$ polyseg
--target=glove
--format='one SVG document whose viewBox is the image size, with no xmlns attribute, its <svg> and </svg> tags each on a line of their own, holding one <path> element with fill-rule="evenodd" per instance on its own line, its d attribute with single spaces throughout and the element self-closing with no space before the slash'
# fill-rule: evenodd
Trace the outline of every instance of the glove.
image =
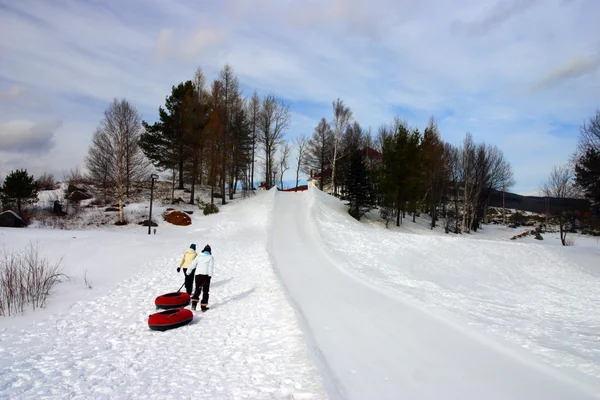
<svg viewBox="0 0 600 400">
<path fill-rule="evenodd" d="M 181 268 L 179 266 L 177 269 L 177 273 L 179 273 Z"/>
</svg>

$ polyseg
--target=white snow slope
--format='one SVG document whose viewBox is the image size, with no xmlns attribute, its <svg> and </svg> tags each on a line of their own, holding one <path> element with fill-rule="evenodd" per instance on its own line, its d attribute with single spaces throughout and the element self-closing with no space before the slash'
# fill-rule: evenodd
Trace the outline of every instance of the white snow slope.
<svg viewBox="0 0 600 400">
<path fill-rule="evenodd" d="M 591 312 L 599 305 L 598 282 L 570 269 L 568 263 L 536 246 L 400 234 L 367 227 L 347 217 L 347 211 L 340 201 L 315 190 L 305 193 L 278 193 L 271 247 L 277 267 L 311 336 L 313 348 L 328 379 L 330 397 L 335 398 L 372 399 L 576 399 L 592 398 L 600 393 L 599 371 L 598 314 Z M 513 343 L 522 344 L 540 357 L 533 356 Z M 467 324 L 471 321 L 485 326 L 488 331 Z M 492 332 L 507 333 L 506 340 Z"/>
<path fill-rule="evenodd" d="M 64 254 L 63 264 L 69 268 L 66 272 L 79 279 L 61 285 L 55 296 L 62 300 L 57 303 L 50 302 L 41 319 L 36 318 L 37 312 L 20 317 L 0 318 L 0 399 L 281 399 L 290 398 L 309 399 L 326 397 L 316 370 L 311 362 L 293 311 L 272 268 L 266 248 L 273 200 L 272 194 L 264 194 L 223 208 L 220 213 L 209 217 L 193 215 L 193 224 L 188 227 L 160 226 L 158 235 L 146 235 L 146 228 L 137 227 L 135 231 L 114 233 L 91 231 L 66 232 L 58 230 L 0 229 L 0 247 L 21 248 L 31 239 L 39 241 L 44 250 Z M 215 274 L 212 281 L 209 312 L 197 315 L 189 325 L 164 332 L 151 331 L 147 324 L 148 315 L 156 311 L 154 301 L 157 295 L 178 290 L 184 277 L 176 272 L 176 266 L 190 243 L 196 243 L 200 249 L 207 243 L 211 245 L 215 259 Z M 85 289 L 82 279 L 84 268 L 88 269 L 93 289 Z M 64 290 L 85 293 L 82 300 L 76 301 Z M 112 285 L 105 276 L 118 275 L 117 281 Z"/>
<path fill-rule="evenodd" d="M 0 398 L 151 399 L 192 398 L 229 399 L 399 399 L 600 399 L 600 274 L 592 274 L 545 245 L 440 236 L 418 235 L 382 229 L 350 219 L 342 202 L 313 188 L 303 193 L 268 192 L 223 208 L 219 214 L 208 217 L 194 215 L 191 227 L 160 226 L 158 235 L 145 236 L 142 227 L 123 231 L 57 231 L 37 229 L 0 230 L 0 246 L 18 249 L 36 238 L 53 261 L 64 255 L 63 264 L 74 279 L 59 286 L 45 310 L 0 319 Z M 192 241 L 201 246 L 210 242 L 216 258 L 209 313 L 197 315 L 191 324 L 165 333 L 148 330 L 147 321 L 157 295 L 178 289 L 183 278 L 174 271 L 181 254 Z M 95 284 L 87 290 L 82 283 L 84 269 Z"/>
</svg>

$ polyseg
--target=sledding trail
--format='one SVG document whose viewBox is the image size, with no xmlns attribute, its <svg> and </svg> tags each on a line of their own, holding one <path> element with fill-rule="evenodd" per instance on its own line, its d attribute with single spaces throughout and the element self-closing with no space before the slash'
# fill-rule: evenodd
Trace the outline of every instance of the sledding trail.
<svg viewBox="0 0 600 400">
<path fill-rule="evenodd" d="M 179 235 L 148 237 L 158 242 L 171 241 L 171 251 L 159 259 L 145 259 L 140 255 L 137 274 L 119 284 L 106 295 L 90 301 L 80 301 L 68 309 L 19 329 L 7 328 L 0 330 L 0 398 L 21 399 L 184 399 L 199 398 L 222 399 L 322 399 L 326 397 L 310 359 L 294 314 L 271 267 L 267 246 L 268 216 L 272 208 L 273 195 L 265 194 L 216 215 L 218 221 L 198 235 L 194 225 Z M 175 272 L 176 265 L 190 241 L 203 245 L 210 241 L 216 262 L 209 303 L 211 309 L 206 313 L 197 315 L 189 325 L 163 332 L 151 331 L 147 324 L 148 314 L 155 312 L 154 300 L 157 295 L 176 290 L 182 284 L 183 276 Z M 207 227 L 206 217 L 199 217 L 194 224 Z"/>
<path fill-rule="evenodd" d="M 270 242 L 270 251 L 276 267 L 309 337 L 314 356 L 327 382 L 330 397 L 348 399 L 396 399 L 400 398 L 423 399 L 581 399 L 596 398 L 587 388 L 549 368 L 535 363 L 524 353 L 502 347 L 494 341 L 469 330 L 448 319 L 444 319 L 390 294 L 346 272 L 319 240 L 319 235 L 310 216 L 309 193 L 276 193 L 274 224 Z M 368 252 L 362 256 L 369 258 Z"/>
</svg>

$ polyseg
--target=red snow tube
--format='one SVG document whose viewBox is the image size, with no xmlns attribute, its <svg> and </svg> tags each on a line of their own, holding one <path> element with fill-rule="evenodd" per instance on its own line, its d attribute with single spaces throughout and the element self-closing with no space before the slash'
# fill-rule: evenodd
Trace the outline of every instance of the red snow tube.
<svg viewBox="0 0 600 400">
<path fill-rule="evenodd" d="M 155 300 L 155 304 L 157 308 L 164 309 L 179 308 L 184 307 L 189 304 L 190 300 L 190 295 L 184 292 L 173 292 L 158 296 Z"/>
<path fill-rule="evenodd" d="M 148 323 L 150 329 L 159 331 L 163 331 L 183 326 L 192 321 L 194 315 L 192 311 L 184 308 L 180 308 L 178 309 L 171 309 L 152 314 L 149 316 Z"/>
</svg>

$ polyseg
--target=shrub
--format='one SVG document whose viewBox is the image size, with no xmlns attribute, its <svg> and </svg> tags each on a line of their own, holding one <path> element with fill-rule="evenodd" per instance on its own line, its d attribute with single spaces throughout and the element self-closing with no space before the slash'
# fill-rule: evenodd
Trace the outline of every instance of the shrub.
<svg viewBox="0 0 600 400">
<path fill-rule="evenodd" d="M 4 254 L 4 259 L 0 261 L 0 315 L 5 316 L 23 313 L 26 307 L 41 308 L 45 306 L 47 298 L 56 284 L 69 279 L 67 275 L 63 274 L 59 262 L 52 266 L 47 259 L 40 257 L 39 245 L 30 244 L 29 248 L 19 253 Z"/>
<path fill-rule="evenodd" d="M 518 212 L 511 215 L 508 220 L 509 220 L 510 224 L 516 226 L 516 227 L 523 226 L 528 222 L 526 217 L 522 214 Z"/>
<path fill-rule="evenodd" d="M 205 206 L 203 211 L 204 215 L 217 214 L 219 211 L 218 207 L 214 204 L 209 204 Z"/>
<path fill-rule="evenodd" d="M 207 205 L 198 195 L 195 200 L 196 200 L 196 203 L 199 209 L 203 210 Z"/>
<path fill-rule="evenodd" d="M 389 223 L 393 220 L 394 216 L 394 214 L 392 208 L 383 206 L 379 209 L 379 213 L 381 218 L 385 221 L 385 227 L 389 229 Z"/>
<path fill-rule="evenodd" d="M 36 185 L 38 190 L 52 190 L 56 189 L 56 183 L 53 175 L 51 174 L 43 173 L 36 181 Z"/>
</svg>

